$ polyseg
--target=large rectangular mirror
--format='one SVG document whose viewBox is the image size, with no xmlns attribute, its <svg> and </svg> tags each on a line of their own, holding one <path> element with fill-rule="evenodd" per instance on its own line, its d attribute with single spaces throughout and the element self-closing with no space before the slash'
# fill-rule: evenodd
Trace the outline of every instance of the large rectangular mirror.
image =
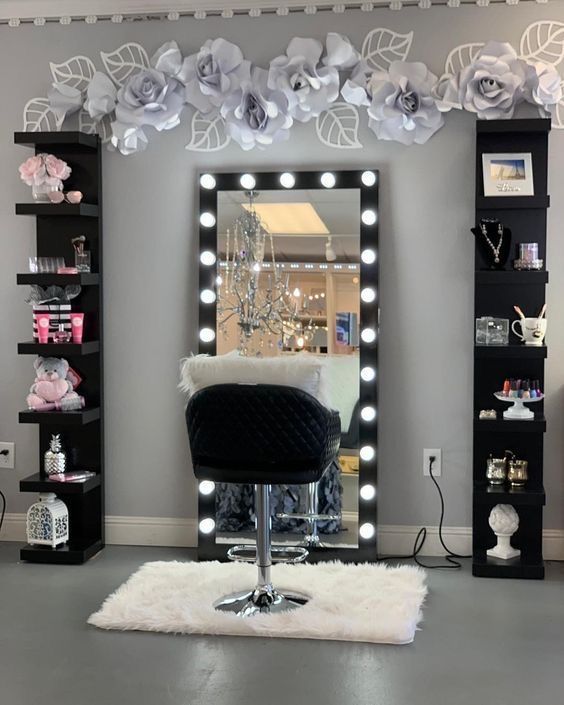
<svg viewBox="0 0 564 705">
<path fill-rule="evenodd" d="M 271 492 L 273 545 L 307 546 L 314 560 L 333 558 L 357 560 L 375 557 L 376 450 L 377 286 L 377 171 L 363 172 L 308 172 L 253 174 L 202 174 L 200 180 L 200 301 L 200 328 L 208 331 L 200 345 L 200 352 L 266 357 L 306 355 L 322 357 L 328 369 L 326 389 L 332 407 L 339 411 L 342 429 L 340 454 L 317 485 L 273 485 Z M 217 483 L 200 494 L 200 521 L 213 530 L 199 532 L 199 553 L 202 558 L 224 558 L 229 546 L 254 542 L 254 487 L 247 485 Z"/>
</svg>

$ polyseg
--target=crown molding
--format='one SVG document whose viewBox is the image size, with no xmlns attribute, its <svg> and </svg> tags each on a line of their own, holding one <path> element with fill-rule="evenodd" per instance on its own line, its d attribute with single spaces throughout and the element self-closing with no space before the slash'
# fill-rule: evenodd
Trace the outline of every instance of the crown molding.
<svg viewBox="0 0 564 705">
<path fill-rule="evenodd" d="M 119 21 L 123 18 L 144 19 L 178 19 L 183 16 L 199 16 L 203 19 L 207 14 L 236 13 L 258 16 L 262 11 L 286 14 L 290 11 L 304 11 L 309 14 L 310 9 L 331 10 L 339 15 L 346 9 L 358 9 L 369 11 L 379 8 L 388 8 L 397 10 L 407 7 L 419 6 L 422 10 L 439 6 L 452 8 L 462 5 L 484 6 L 499 4 L 515 6 L 519 3 L 561 4 L 564 0 L 347 0 L 255 0 L 190 0 L 182 2 L 171 0 L 83 0 L 79 3 L 75 0 L 0 0 L 0 23 L 6 24 L 11 19 L 19 20 L 23 23 L 39 20 L 36 24 L 68 18 L 79 21 L 87 19 Z"/>
</svg>

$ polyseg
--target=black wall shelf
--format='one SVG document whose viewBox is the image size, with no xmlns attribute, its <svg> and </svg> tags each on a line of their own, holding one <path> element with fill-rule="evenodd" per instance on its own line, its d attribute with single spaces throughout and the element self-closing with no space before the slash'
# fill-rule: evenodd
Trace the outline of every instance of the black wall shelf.
<svg viewBox="0 0 564 705">
<path fill-rule="evenodd" d="M 28 493 L 53 492 L 62 498 L 69 511 L 69 543 L 54 549 L 47 546 L 25 546 L 20 554 L 22 560 L 40 563 L 65 564 L 81 564 L 104 547 L 104 429 L 103 396 L 102 265 L 102 215 L 101 150 L 98 136 L 77 132 L 14 133 L 14 143 L 34 148 L 36 153 L 48 152 L 67 162 L 73 171 L 65 184 L 65 191 L 80 190 L 85 198 L 80 204 L 16 203 L 15 214 L 36 216 L 36 253 L 38 257 L 63 257 L 68 266 L 75 264 L 71 239 L 78 234 L 85 235 L 91 258 L 92 273 L 67 274 L 43 273 L 17 273 L 17 285 L 61 286 L 81 285 L 81 293 L 72 302 L 72 310 L 84 313 L 84 343 L 41 344 L 32 340 L 18 343 L 18 354 L 64 357 L 83 379 L 77 392 L 85 397 L 87 408 L 75 411 L 55 412 L 21 411 L 18 422 L 39 425 L 39 472 L 20 481 L 20 491 Z M 92 470 L 97 475 L 83 483 L 59 483 L 48 479 L 43 472 L 43 457 L 53 433 L 59 433 L 67 456 L 67 471 Z M 30 375 L 34 371 L 30 363 Z"/>
<path fill-rule="evenodd" d="M 547 347 L 524 346 L 512 332 L 508 346 L 474 346 L 473 497 L 473 575 L 483 577 L 541 579 L 545 576 L 542 554 L 542 513 L 546 498 L 543 483 L 543 435 L 546 430 L 543 401 L 530 406 L 536 417 L 529 421 L 503 420 L 502 412 L 509 406 L 493 397 L 506 377 L 539 379 L 544 392 L 544 361 L 548 353 Z M 545 301 L 545 288 L 549 278 L 547 271 L 516 271 L 512 269 L 517 243 L 536 241 L 546 266 L 546 233 L 547 209 L 551 203 L 547 191 L 548 134 L 551 120 L 543 119 L 477 121 L 476 162 L 476 226 L 482 217 L 495 217 L 512 231 L 512 240 L 509 258 L 504 271 L 489 270 L 483 254 L 476 245 L 475 288 L 475 317 L 489 315 L 514 320 L 513 305 L 519 305 L 528 316 L 536 315 Z M 531 153 L 535 196 L 484 197 L 483 190 L 482 155 L 490 153 Z M 521 551 L 520 557 L 507 561 L 487 556 L 487 550 L 496 544 L 496 538 L 488 522 L 490 511 L 497 504 L 511 504 L 519 515 L 519 527 L 511 540 L 513 546 Z M 502 457 L 507 448 L 529 464 L 529 480 L 524 487 L 489 486 L 486 481 L 486 463 L 489 456 Z M 479 410 L 493 407 L 498 413 L 497 420 L 478 420 Z"/>
</svg>

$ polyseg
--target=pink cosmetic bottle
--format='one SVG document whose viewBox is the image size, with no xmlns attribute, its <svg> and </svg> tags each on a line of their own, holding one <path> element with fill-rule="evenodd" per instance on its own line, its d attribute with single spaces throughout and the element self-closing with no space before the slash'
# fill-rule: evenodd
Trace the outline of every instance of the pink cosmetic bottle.
<svg viewBox="0 0 564 705">
<path fill-rule="evenodd" d="M 73 343 L 82 343 L 83 337 L 83 331 L 84 313 L 77 313 L 73 312 L 71 315 L 71 321 L 72 339 Z"/>
</svg>

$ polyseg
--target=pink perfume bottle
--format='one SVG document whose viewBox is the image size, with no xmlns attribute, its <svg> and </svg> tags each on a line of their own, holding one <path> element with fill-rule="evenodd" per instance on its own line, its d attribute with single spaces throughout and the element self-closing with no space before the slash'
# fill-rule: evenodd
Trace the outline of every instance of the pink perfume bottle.
<svg viewBox="0 0 564 705">
<path fill-rule="evenodd" d="M 60 324 L 57 331 L 53 335 L 53 339 L 54 343 L 68 343 L 71 338 L 71 332 L 64 329 L 64 324 Z"/>
</svg>

